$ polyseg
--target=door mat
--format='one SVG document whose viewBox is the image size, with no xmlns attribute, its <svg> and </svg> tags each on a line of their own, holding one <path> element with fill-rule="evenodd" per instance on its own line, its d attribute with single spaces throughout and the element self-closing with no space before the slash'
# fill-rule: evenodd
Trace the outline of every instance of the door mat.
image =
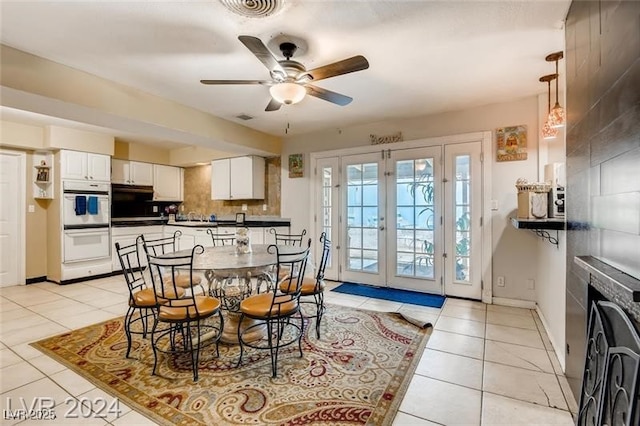
<svg viewBox="0 0 640 426">
<path fill-rule="evenodd" d="M 331 291 L 347 294 L 355 295 L 416 305 L 438 308 L 442 307 L 446 298 L 443 296 L 404 290 L 381 287 L 376 287 L 367 285 L 351 283 L 342 283 Z"/>
</svg>

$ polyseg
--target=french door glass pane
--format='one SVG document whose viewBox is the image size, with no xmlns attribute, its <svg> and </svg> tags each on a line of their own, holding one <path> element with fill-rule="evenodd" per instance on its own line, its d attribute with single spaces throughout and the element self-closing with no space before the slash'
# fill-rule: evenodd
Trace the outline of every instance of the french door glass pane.
<svg viewBox="0 0 640 426">
<path fill-rule="evenodd" d="M 378 272 L 378 163 L 373 163 L 350 164 L 346 167 L 347 179 L 347 218 L 348 236 L 347 241 L 348 269 L 356 271 Z"/>
<path fill-rule="evenodd" d="M 433 257 L 434 253 L 434 207 L 433 158 L 420 158 L 407 160 L 397 161 L 395 173 L 396 179 L 396 245 L 397 253 L 396 262 L 397 268 L 396 273 L 400 276 L 418 277 L 434 279 Z"/>
<path fill-rule="evenodd" d="M 470 155 L 459 155 L 455 157 L 455 209 L 455 257 L 456 261 L 455 270 L 455 280 L 459 282 L 470 282 L 470 274 L 471 224 L 472 214 L 470 205 L 471 205 Z"/>
<path fill-rule="evenodd" d="M 321 168 L 322 175 L 322 230 L 327 234 L 327 238 L 331 238 L 332 232 L 332 197 L 334 189 L 332 182 L 332 178 L 333 168 L 329 166 Z M 332 263 L 331 258 L 329 258 L 326 266 L 331 269 Z"/>
</svg>

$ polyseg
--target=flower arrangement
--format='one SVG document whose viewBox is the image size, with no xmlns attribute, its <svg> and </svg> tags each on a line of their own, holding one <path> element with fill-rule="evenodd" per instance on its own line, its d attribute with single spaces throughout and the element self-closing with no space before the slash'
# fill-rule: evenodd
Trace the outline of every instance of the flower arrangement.
<svg viewBox="0 0 640 426">
<path fill-rule="evenodd" d="M 237 254 L 246 254 L 251 252 L 251 248 L 249 232 L 249 228 L 237 228 L 236 233 L 236 250 Z"/>
</svg>

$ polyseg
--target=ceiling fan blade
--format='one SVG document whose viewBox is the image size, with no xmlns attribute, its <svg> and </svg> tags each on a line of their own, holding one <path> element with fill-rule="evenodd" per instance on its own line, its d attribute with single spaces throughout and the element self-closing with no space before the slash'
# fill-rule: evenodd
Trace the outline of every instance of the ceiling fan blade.
<svg viewBox="0 0 640 426">
<path fill-rule="evenodd" d="M 252 36 L 246 36 L 242 35 L 237 38 L 266 66 L 269 71 L 278 71 L 285 75 L 287 74 L 282 67 L 260 39 Z"/>
<path fill-rule="evenodd" d="M 307 72 L 313 79 L 314 82 L 320 80 L 345 74 L 362 70 L 369 68 L 369 64 L 366 58 L 360 55 L 313 69 Z"/>
<path fill-rule="evenodd" d="M 353 98 L 319 87 L 311 85 L 305 85 L 308 94 L 315 97 L 328 101 L 341 106 L 345 106 L 352 102 Z"/>
<path fill-rule="evenodd" d="M 270 84 L 272 81 L 264 80 L 200 80 L 201 84 L 212 85 L 224 85 L 245 84 Z"/>
<path fill-rule="evenodd" d="M 265 109 L 265 111 L 274 111 L 279 110 L 282 105 L 281 103 L 272 98 L 269 103 Z"/>
</svg>

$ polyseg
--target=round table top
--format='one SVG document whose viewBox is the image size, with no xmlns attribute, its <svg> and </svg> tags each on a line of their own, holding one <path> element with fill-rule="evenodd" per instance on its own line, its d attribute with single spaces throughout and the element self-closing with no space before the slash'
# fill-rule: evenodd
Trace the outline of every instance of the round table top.
<svg viewBox="0 0 640 426">
<path fill-rule="evenodd" d="M 234 245 L 210 247 L 204 247 L 204 253 L 194 255 L 193 270 L 212 270 L 217 271 L 226 270 L 241 271 L 256 268 L 262 268 L 277 264 L 276 250 L 272 249 L 273 253 L 267 251 L 269 245 L 265 244 L 252 244 L 250 253 L 242 254 L 238 254 Z M 303 249 L 298 246 L 279 245 L 278 249 L 281 254 L 298 253 Z M 174 252 L 177 255 L 190 255 L 191 249 Z"/>
</svg>

